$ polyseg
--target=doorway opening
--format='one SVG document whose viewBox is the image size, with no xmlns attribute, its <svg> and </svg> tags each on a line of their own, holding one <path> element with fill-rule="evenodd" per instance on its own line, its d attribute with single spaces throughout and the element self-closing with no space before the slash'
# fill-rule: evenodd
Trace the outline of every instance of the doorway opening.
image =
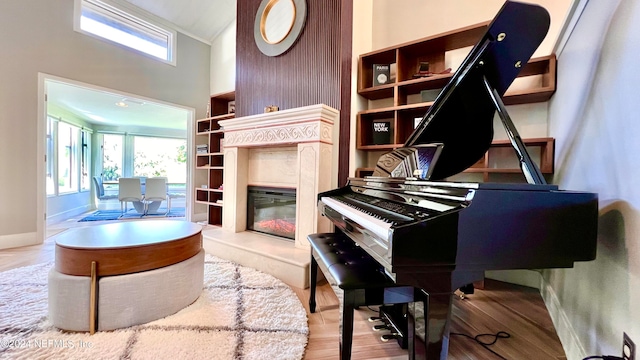
<svg viewBox="0 0 640 360">
<path fill-rule="evenodd" d="M 192 203 L 192 160 L 194 155 L 189 149 L 193 148 L 194 109 L 49 75 L 39 74 L 39 82 L 41 93 L 39 109 L 43 119 L 38 125 L 40 145 L 45 156 L 44 163 L 38 170 L 39 185 L 38 208 L 45 216 L 39 219 L 38 230 L 44 240 L 47 225 L 58 223 L 90 211 L 101 208 L 120 209 L 120 203 L 117 197 L 119 177 L 166 177 L 168 185 L 167 193 L 180 194 L 171 206 L 184 206 L 185 219 L 190 220 Z M 104 193 L 104 188 L 111 197 L 100 198 Z M 100 189 L 96 184 L 99 180 Z"/>
</svg>

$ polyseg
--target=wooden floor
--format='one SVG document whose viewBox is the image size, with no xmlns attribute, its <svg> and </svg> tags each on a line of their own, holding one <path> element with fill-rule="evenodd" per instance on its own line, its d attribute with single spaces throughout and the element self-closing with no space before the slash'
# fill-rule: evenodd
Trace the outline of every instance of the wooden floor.
<svg viewBox="0 0 640 360">
<path fill-rule="evenodd" d="M 460 335 L 451 335 L 448 359 L 465 360 L 476 360 L 515 359 L 519 360 L 566 359 L 565 355 L 546 308 L 537 290 L 487 279 L 483 290 L 478 290 L 464 299 L 454 299 L 452 327 L 451 332 L 473 336 L 486 333 L 494 334 L 503 331 L 509 334 L 510 338 L 502 338 L 489 347 L 499 355 L 495 355 L 473 340 Z M 339 302 L 328 284 L 325 282 L 320 284 L 317 293 L 317 311 L 311 315 L 308 310 L 309 289 L 294 289 L 308 313 L 310 335 L 304 359 L 310 360 L 331 359 L 338 359 L 338 351 Z M 407 352 L 399 347 L 395 341 L 383 342 L 379 340 L 381 333 L 372 330 L 372 324 L 366 319 L 377 314 L 375 307 L 365 308 L 356 311 L 355 317 L 352 359 L 357 360 L 407 359 Z M 0 250 L 0 271 L 53 260 L 55 233 L 65 229 L 52 227 L 47 229 L 51 236 L 41 245 L 4 250 Z M 485 337 L 484 341 L 492 342 L 491 338 Z"/>
<path fill-rule="evenodd" d="M 464 360 L 527 359 L 535 360 L 546 359 L 566 359 L 562 346 L 557 336 L 547 310 L 537 289 L 486 279 L 483 290 L 478 290 L 464 299 L 454 298 L 453 315 L 451 332 L 473 336 L 480 334 L 495 334 L 501 331 L 508 333 L 511 337 L 498 339 L 496 343 L 488 347 L 500 355 L 495 355 L 473 340 L 461 335 L 451 335 L 448 359 Z M 307 310 L 309 318 L 310 338 L 304 358 L 309 360 L 338 358 L 338 331 L 339 319 L 338 300 L 328 284 L 326 282 L 318 289 L 316 313 L 310 314 L 308 310 L 308 290 L 294 289 Z M 355 317 L 352 359 L 356 360 L 393 359 L 407 359 L 407 352 L 399 347 L 395 341 L 383 342 L 379 340 L 381 333 L 372 330 L 373 324 L 367 318 L 377 315 L 376 308 L 363 307 L 356 311 Z M 493 337 L 482 337 L 483 342 L 493 342 Z"/>
</svg>

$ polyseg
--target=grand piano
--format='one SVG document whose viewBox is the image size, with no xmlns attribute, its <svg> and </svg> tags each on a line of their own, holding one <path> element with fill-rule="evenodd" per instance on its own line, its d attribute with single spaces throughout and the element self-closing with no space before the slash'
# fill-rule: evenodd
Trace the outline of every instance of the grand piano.
<svg viewBox="0 0 640 360">
<path fill-rule="evenodd" d="M 409 357 L 417 359 L 446 359 L 453 294 L 455 290 L 484 278 L 484 270 L 519 269 L 570 268 L 577 261 L 595 260 L 598 211 L 597 193 L 561 190 L 555 185 L 547 184 L 538 167 L 529 155 L 502 101 L 502 96 L 546 35 L 550 22 L 548 12 L 540 6 L 507 1 L 489 26 L 485 35 L 473 48 L 402 147 L 380 157 L 372 177 L 350 178 L 346 186 L 317 195 L 319 211 L 335 225 L 336 231 L 344 233 L 378 262 L 386 275 L 399 285 L 414 287 L 424 292 L 429 300 L 423 309 L 418 302 L 408 304 L 408 314 L 416 328 L 409 329 Z M 458 174 L 477 162 L 489 148 L 493 139 L 493 119 L 496 111 L 516 152 L 526 183 L 480 183 L 447 181 L 448 177 Z"/>
</svg>

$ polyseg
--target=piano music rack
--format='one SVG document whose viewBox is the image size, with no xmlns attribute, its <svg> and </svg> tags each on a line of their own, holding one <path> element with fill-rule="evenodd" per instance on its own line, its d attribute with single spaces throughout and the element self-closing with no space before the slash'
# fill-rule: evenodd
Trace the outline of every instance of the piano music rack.
<svg viewBox="0 0 640 360">
<path fill-rule="evenodd" d="M 478 162 L 464 171 L 464 173 L 480 173 L 483 177 L 483 181 L 488 182 L 491 174 L 521 174 L 521 170 L 518 166 L 517 160 L 509 140 L 494 140 L 490 148 Z M 536 138 L 523 139 L 523 141 L 532 155 L 538 155 L 539 160 L 537 163 L 542 173 L 545 174 L 554 174 L 554 155 L 555 139 L 550 137 Z M 371 175 L 375 168 L 356 168 L 355 177 L 363 177 Z"/>
</svg>

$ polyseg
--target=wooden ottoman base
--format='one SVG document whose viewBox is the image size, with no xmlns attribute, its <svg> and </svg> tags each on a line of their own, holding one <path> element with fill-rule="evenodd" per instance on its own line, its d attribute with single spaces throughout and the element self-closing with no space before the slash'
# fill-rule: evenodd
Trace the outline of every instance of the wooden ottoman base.
<svg viewBox="0 0 640 360">
<path fill-rule="evenodd" d="M 200 296 L 203 286 L 205 252 L 202 250 L 193 257 L 172 265 L 152 270 L 123 275 L 101 277 L 98 281 L 98 298 L 97 315 L 99 331 L 112 330 L 150 322 L 173 314 L 194 302 Z M 72 331 L 89 331 L 90 305 L 90 277 L 66 275 L 52 269 L 49 274 L 48 284 L 49 300 L 49 318 L 53 325 L 61 329 Z"/>
</svg>

